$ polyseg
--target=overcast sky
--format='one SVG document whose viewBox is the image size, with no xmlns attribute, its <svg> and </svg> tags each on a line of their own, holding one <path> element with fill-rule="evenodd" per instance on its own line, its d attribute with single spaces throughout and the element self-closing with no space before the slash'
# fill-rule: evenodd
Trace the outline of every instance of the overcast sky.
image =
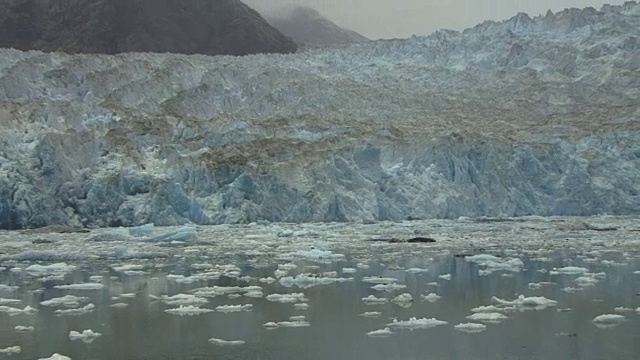
<svg viewBox="0 0 640 360">
<path fill-rule="evenodd" d="M 473 26 L 486 20 L 505 20 L 520 12 L 525 12 L 533 16 L 545 13 L 549 9 L 555 12 L 568 7 L 582 8 L 592 6 L 599 10 L 604 3 L 621 4 L 626 0 L 599 1 L 595 0 L 241 0 L 260 11 L 276 11 L 284 6 L 294 4 L 307 5 L 317 10 L 323 15 L 339 25 L 356 31 L 373 39 L 379 38 L 408 37 L 412 35 L 427 35 L 438 29 L 445 28 L 459 30 Z"/>
</svg>

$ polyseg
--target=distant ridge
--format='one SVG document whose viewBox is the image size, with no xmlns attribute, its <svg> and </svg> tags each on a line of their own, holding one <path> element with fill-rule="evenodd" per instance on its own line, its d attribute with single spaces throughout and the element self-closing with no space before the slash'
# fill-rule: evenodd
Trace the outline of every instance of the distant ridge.
<svg viewBox="0 0 640 360">
<path fill-rule="evenodd" d="M 297 50 L 296 44 L 267 23 L 257 12 L 238 0 L 54 0 L 50 1 L 30 0 L 0 0 L 0 47 L 51 52 L 55 51 L 71 53 L 102 53 L 111 54 L 129 52 L 161 52 L 215 55 L 243 55 L 259 53 L 291 53 Z"/>
</svg>

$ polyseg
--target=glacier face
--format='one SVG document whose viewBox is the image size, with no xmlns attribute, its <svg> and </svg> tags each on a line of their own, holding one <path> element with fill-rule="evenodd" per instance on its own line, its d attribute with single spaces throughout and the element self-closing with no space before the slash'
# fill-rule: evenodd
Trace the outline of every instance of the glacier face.
<svg viewBox="0 0 640 360">
<path fill-rule="evenodd" d="M 372 42 L 338 50 L 315 50 L 293 55 L 257 55 L 238 58 L 135 53 L 112 56 L 49 54 L 0 49 L 0 228 L 18 228 L 60 224 L 92 226 L 136 225 L 149 222 L 164 225 L 187 223 L 211 224 L 259 221 L 364 221 L 475 216 L 638 214 L 640 206 L 640 5 L 632 1 L 621 6 L 569 10 L 532 19 L 522 13 L 503 23 L 486 22 L 464 32 L 440 31 L 428 37 Z"/>
</svg>

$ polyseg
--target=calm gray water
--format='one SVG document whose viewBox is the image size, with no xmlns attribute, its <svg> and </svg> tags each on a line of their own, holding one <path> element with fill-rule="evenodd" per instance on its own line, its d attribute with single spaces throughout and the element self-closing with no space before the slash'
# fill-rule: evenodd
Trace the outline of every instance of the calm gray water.
<svg viewBox="0 0 640 360">
<path fill-rule="evenodd" d="M 0 356 L 15 359 L 37 359 L 59 353 L 76 359 L 640 359 L 640 314 L 634 310 L 640 306 L 640 275 L 633 272 L 640 269 L 640 262 L 617 253 L 607 254 L 606 258 L 622 264 L 583 263 L 583 254 L 557 253 L 545 262 L 522 257 L 526 270 L 518 272 L 497 272 L 484 276 L 477 274 L 481 267 L 460 257 L 436 256 L 430 260 L 406 257 L 392 263 L 382 264 L 373 258 L 368 269 L 359 268 L 355 274 L 341 274 L 344 267 L 357 267 L 348 255 L 344 260 L 328 262 L 295 261 L 298 267 L 289 274 L 336 271 L 338 277 L 354 277 L 353 281 L 316 286 L 305 289 L 257 282 L 259 277 L 274 276 L 278 261 L 254 267 L 249 258 L 235 258 L 243 276 L 252 276 L 248 282 L 225 276 L 219 279 L 182 284 L 166 278 L 167 273 L 189 275 L 195 272 L 190 265 L 200 260 L 170 259 L 155 263 L 146 263 L 148 274 L 126 275 L 113 270 L 108 262 L 83 262 L 62 281 L 42 281 L 6 267 L 0 274 L 0 284 L 18 287 L 14 290 L 6 287 L 0 291 L 0 297 L 22 299 L 19 308 L 30 305 L 40 310 L 35 314 L 10 316 L 0 312 L 0 349 L 17 345 L 23 349 L 20 354 Z M 292 304 L 272 302 L 262 298 L 216 296 L 201 307 L 211 309 L 219 305 L 253 303 L 253 311 L 232 313 L 212 312 L 195 316 L 181 316 L 164 313 L 170 307 L 149 295 L 173 295 L 201 287 L 214 286 L 262 286 L 264 294 L 303 292 L 308 300 L 308 310 L 296 310 Z M 466 320 L 473 307 L 491 304 L 491 298 L 514 299 L 518 294 L 541 296 L 558 301 L 558 305 L 542 310 L 507 312 L 508 319 L 498 324 L 488 324 L 484 332 L 473 334 L 456 331 L 453 326 Z M 89 297 L 96 310 L 80 316 L 56 316 L 53 308 L 39 305 L 41 301 L 70 294 Z M 371 338 L 365 333 L 382 328 L 394 318 L 405 320 L 412 316 L 440 319 L 449 324 L 428 329 L 400 330 L 386 338 Z M 571 294 L 560 289 L 575 286 L 576 275 L 552 275 L 538 270 L 565 266 L 569 265 L 587 267 L 591 273 L 605 272 L 607 276 L 594 285 Z M 371 290 L 372 284 L 361 282 L 362 277 L 379 275 L 397 278 L 407 289 L 390 293 Z M 392 303 L 370 306 L 360 299 L 369 295 L 391 298 L 403 292 L 411 293 L 415 301 L 406 309 Z M 627 307 L 634 311 L 618 310 L 628 321 L 612 328 L 598 328 L 591 321 L 600 314 L 616 314 L 615 307 Z M 54 285 L 89 282 L 92 275 L 102 275 L 105 288 L 101 290 L 59 290 Z M 271 321 L 282 321 L 297 315 L 305 315 L 310 327 L 266 329 L 261 325 Z M 90 329 L 103 335 L 91 343 L 70 340 L 69 332 Z M 211 338 L 246 341 L 242 346 L 216 346 L 207 341 Z M 443 297 L 435 302 L 421 301 L 419 295 L 434 292 Z M 14 330 L 17 325 L 34 326 L 34 332 L 19 333 Z M 366 311 L 378 311 L 383 314 L 376 319 L 358 316 Z M 403 270 L 414 267 L 429 269 L 426 273 L 411 274 Z M 554 282 L 538 289 L 530 289 L 529 283 Z M 117 302 L 129 303 L 125 309 L 108 306 Z M 134 298 L 114 298 L 124 293 L 136 293 Z M 449 281 L 439 278 L 443 274 L 452 274 Z"/>
</svg>

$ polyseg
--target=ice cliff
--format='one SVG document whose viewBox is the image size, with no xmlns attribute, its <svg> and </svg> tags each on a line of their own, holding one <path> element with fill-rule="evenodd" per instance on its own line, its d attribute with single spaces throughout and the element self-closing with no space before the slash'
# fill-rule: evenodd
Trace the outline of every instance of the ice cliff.
<svg viewBox="0 0 640 360">
<path fill-rule="evenodd" d="M 640 5 L 631 1 L 621 6 L 569 10 L 532 19 L 522 13 L 503 23 L 487 22 L 462 32 L 441 31 L 427 37 L 373 42 L 338 50 L 315 50 L 295 55 L 257 55 L 240 58 L 174 55 L 170 54 L 72 55 L 0 50 L 0 228 L 19 228 L 58 224 L 93 226 L 135 225 L 150 222 L 160 225 L 187 223 L 210 224 L 259 221 L 362 221 L 481 216 L 639 214 L 640 206 Z"/>
</svg>

